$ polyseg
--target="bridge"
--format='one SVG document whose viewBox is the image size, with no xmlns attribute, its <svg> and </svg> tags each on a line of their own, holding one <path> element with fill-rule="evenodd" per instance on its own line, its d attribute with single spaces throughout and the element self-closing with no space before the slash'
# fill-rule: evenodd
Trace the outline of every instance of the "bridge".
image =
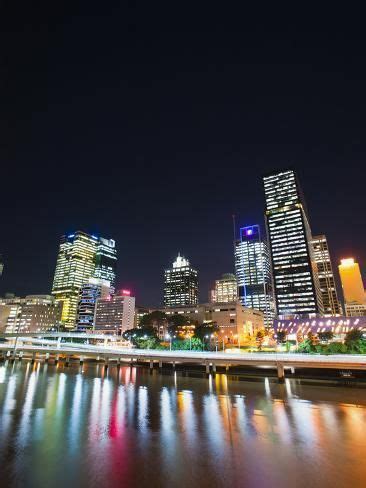
<svg viewBox="0 0 366 488">
<path fill-rule="evenodd" d="M 248 353 L 185 351 L 176 351 L 137 349 L 129 347 L 115 346 L 110 346 L 106 343 L 93 345 L 67 342 L 60 342 L 61 337 L 65 337 L 65 333 L 61 333 L 56 340 L 40 340 L 36 337 L 24 337 L 24 334 L 12 337 L 17 339 L 14 344 L 6 343 L 0 343 L 0 359 L 14 360 L 29 356 L 33 362 L 37 359 L 52 360 L 56 363 L 60 360 L 64 360 L 67 366 L 70 362 L 71 358 L 76 359 L 81 363 L 88 359 L 103 361 L 106 367 L 113 365 L 119 366 L 123 363 L 143 362 L 148 364 L 151 370 L 156 363 L 160 369 L 168 363 L 173 369 L 178 364 L 186 364 L 201 365 L 205 367 L 206 373 L 215 372 L 218 366 L 223 367 L 228 371 L 232 367 L 245 366 L 273 368 L 277 370 L 277 375 L 280 382 L 284 381 L 285 369 L 306 368 L 316 369 L 321 368 L 340 370 L 366 370 L 366 355 L 315 355 L 292 353 Z M 43 338 L 51 335 L 43 333 Z M 91 334 L 83 334 L 84 339 Z M 77 334 L 71 335 L 77 338 Z"/>
</svg>

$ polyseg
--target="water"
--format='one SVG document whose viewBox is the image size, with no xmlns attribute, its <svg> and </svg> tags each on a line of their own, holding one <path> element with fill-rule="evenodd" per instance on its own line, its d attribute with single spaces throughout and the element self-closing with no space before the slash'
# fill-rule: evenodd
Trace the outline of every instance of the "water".
<svg viewBox="0 0 366 488">
<path fill-rule="evenodd" d="M 191 487 L 366 487 L 366 390 L 349 388 L 317 386 L 299 386 L 289 379 L 284 386 L 264 381 L 257 383 L 231 380 L 219 374 L 214 378 L 193 378 L 171 373 L 161 374 L 141 368 L 111 368 L 107 373 L 98 365 L 59 367 L 42 364 L 0 364 L 0 486 L 51 487 Z"/>
</svg>

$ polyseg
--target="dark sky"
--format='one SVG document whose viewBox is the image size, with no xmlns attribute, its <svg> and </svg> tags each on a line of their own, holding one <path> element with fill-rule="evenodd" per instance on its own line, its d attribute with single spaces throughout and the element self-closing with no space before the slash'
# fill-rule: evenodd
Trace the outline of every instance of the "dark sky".
<svg viewBox="0 0 366 488">
<path fill-rule="evenodd" d="M 340 257 L 354 255 L 365 268 L 365 228 L 366 92 L 365 33 L 361 13 L 353 12 L 351 16 L 295 11 L 252 11 L 196 2 L 194 6 L 173 2 L 163 6 L 159 2 L 119 3 L 76 1 L 68 3 L 4 2 L 0 8 L 1 28 L 0 102 L 1 220 L 0 249 L 6 264 L 0 283 L 0 294 L 10 290 L 20 295 L 50 292 L 60 235 L 77 228 L 116 239 L 119 252 L 118 283 L 132 289 L 140 304 L 152 305 L 161 302 L 163 272 L 180 250 L 200 272 L 201 299 L 206 300 L 210 281 L 233 269 L 231 214 L 236 213 L 238 225 L 262 223 L 264 203 L 261 179 L 263 173 L 290 166 L 297 170 L 306 197 L 313 233 L 327 234 L 335 264 Z"/>
</svg>

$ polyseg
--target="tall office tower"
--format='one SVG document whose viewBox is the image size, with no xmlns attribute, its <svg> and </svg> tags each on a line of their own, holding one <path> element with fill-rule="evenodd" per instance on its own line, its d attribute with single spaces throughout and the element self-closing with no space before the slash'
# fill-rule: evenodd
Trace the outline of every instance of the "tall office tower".
<svg viewBox="0 0 366 488">
<path fill-rule="evenodd" d="M 240 238 L 235 244 L 235 263 L 238 286 L 238 296 L 241 303 L 246 307 L 253 308 L 262 311 L 264 315 L 265 327 L 271 327 L 274 317 L 274 303 L 271 276 L 270 259 L 267 244 L 262 240 L 259 225 L 255 225 L 240 228 Z"/>
<path fill-rule="evenodd" d="M 345 311 L 347 316 L 359 316 L 366 315 L 366 299 L 364 286 L 359 266 L 357 262 L 355 262 L 353 258 L 341 259 L 341 263 L 338 267 L 342 286 L 345 305 Z"/>
<path fill-rule="evenodd" d="M 93 329 L 95 324 L 95 312 L 97 299 L 101 298 L 105 299 L 110 297 L 112 291 L 110 285 L 109 281 L 103 280 L 99 278 L 90 278 L 87 283 L 83 284 L 79 294 L 79 299 L 77 313 L 77 329 L 82 330 Z"/>
<path fill-rule="evenodd" d="M 326 235 L 312 236 L 312 242 L 314 258 L 317 265 L 318 275 L 323 304 L 324 314 L 333 316 L 341 314 L 340 304 L 338 299 L 332 266 Z"/>
<path fill-rule="evenodd" d="M 0 276 L 2 275 L 4 266 L 2 256 L 0 253 Z"/>
<path fill-rule="evenodd" d="M 115 241 L 111 239 L 105 239 L 100 237 L 97 244 L 96 255 L 96 260 L 95 277 L 109 282 L 110 286 L 114 288 L 115 284 L 116 273 L 117 257 L 117 253 L 115 245 Z"/>
<path fill-rule="evenodd" d="M 164 296 L 164 306 L 169 307 L 183 305 L 195 305 L 198 301 L 198 272 L 192 268 L 188 260 L 178 254 L 172 268 L 165 271 Z"/>
<path fill-rule="evenodd" d="M 135 306 L 135 297 L 130 297 L 130 290 L 122 290 L 122 294 L 113 296 L 108 298 L 101 298 L 97 299 L 95 317 L 95 330 L 100 332 L 121 334 L 127 330 L 134 328 Z"/>
<path fill-rule="evenodd" d="M 315 314 L 323 315 L 323 308 L 319 281 L 311 243 L 311 233 L 304 201 L 294 170 L 284 170 L 264 177 L 264 188 L 266 204 L 265 216 L 270 246 L 274 289 L 276 312 L 279 317 Z"/>
<path fill-rule="evenodd" d="M 81 231 L 76 232 L 62 237 L 57 261 L 52 291 L 55 298 L 63 303 L 62 320 L 66 327 L 71 328 L 75 327 L 77 316 L 77 309 L 79 298 L 79 293 L 82 285 L 88 282 L 89 278 L 95 277 L 97 268 L 99 275 L 110 272 L 102 255 L 104 254 L 104 245 L 102 239 L 88 234 Z"/>
<path fill-rule="evenodd" d="M 211 290 L 211 303 L 224 303 L 235 302 L 237 299 L 237 280 L 234 274 L 228 273 L 227 274 L 223 274 L 221 279 L 215 281 L 215 286 L 214 290 Z"/>
</svg>

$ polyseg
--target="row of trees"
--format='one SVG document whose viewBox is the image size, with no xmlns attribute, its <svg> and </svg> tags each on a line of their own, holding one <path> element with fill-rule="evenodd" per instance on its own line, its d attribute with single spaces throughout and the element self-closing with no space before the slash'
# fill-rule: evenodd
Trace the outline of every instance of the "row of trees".
<svg viewBox="0 0 366 488">
<path fill-rule="evenodd" d="M 206 340 L 218 331 L 218 326 L 213 323 L 209 323 L 201 325 L 196 321 L 191 321 L 185 316 L 178 314 L 169 316 L 163 312 L 155 311 L 151 313 L 144 315 L 140 321 L 139 328 L 127 330 L 123 333 L 123 337 L 131 342 L 136 347 L 153 349 L 167 347 L 162 343 L 170 342 L 172 349 L 189 349 L 196 350 L 209 349 L 212 344 L 212 340 Z M 168 334 L 168 338 L 159 339 L 158 330 L 163 330 Z"/>
<path fill-rule="evenodd" d="M 343 342 L 331 342 L 334 338 L 334 333 L 331 331 L 318 332 L 320 333 L 316 334 L 309 332 L 305 338 L 300 334 L 297 336 L 298 352 L 313 353 L 333 354 L 337 353 L 360 354 L 366 354 L 366 340 L 363 335 L 362 331 L 356 329 L 350 331 L 347 333 Z M 287 334 L 283 331 L 279 331 L 277 334 L 277 343 L 282 344 L 287 342 Z"/>
</svg>

